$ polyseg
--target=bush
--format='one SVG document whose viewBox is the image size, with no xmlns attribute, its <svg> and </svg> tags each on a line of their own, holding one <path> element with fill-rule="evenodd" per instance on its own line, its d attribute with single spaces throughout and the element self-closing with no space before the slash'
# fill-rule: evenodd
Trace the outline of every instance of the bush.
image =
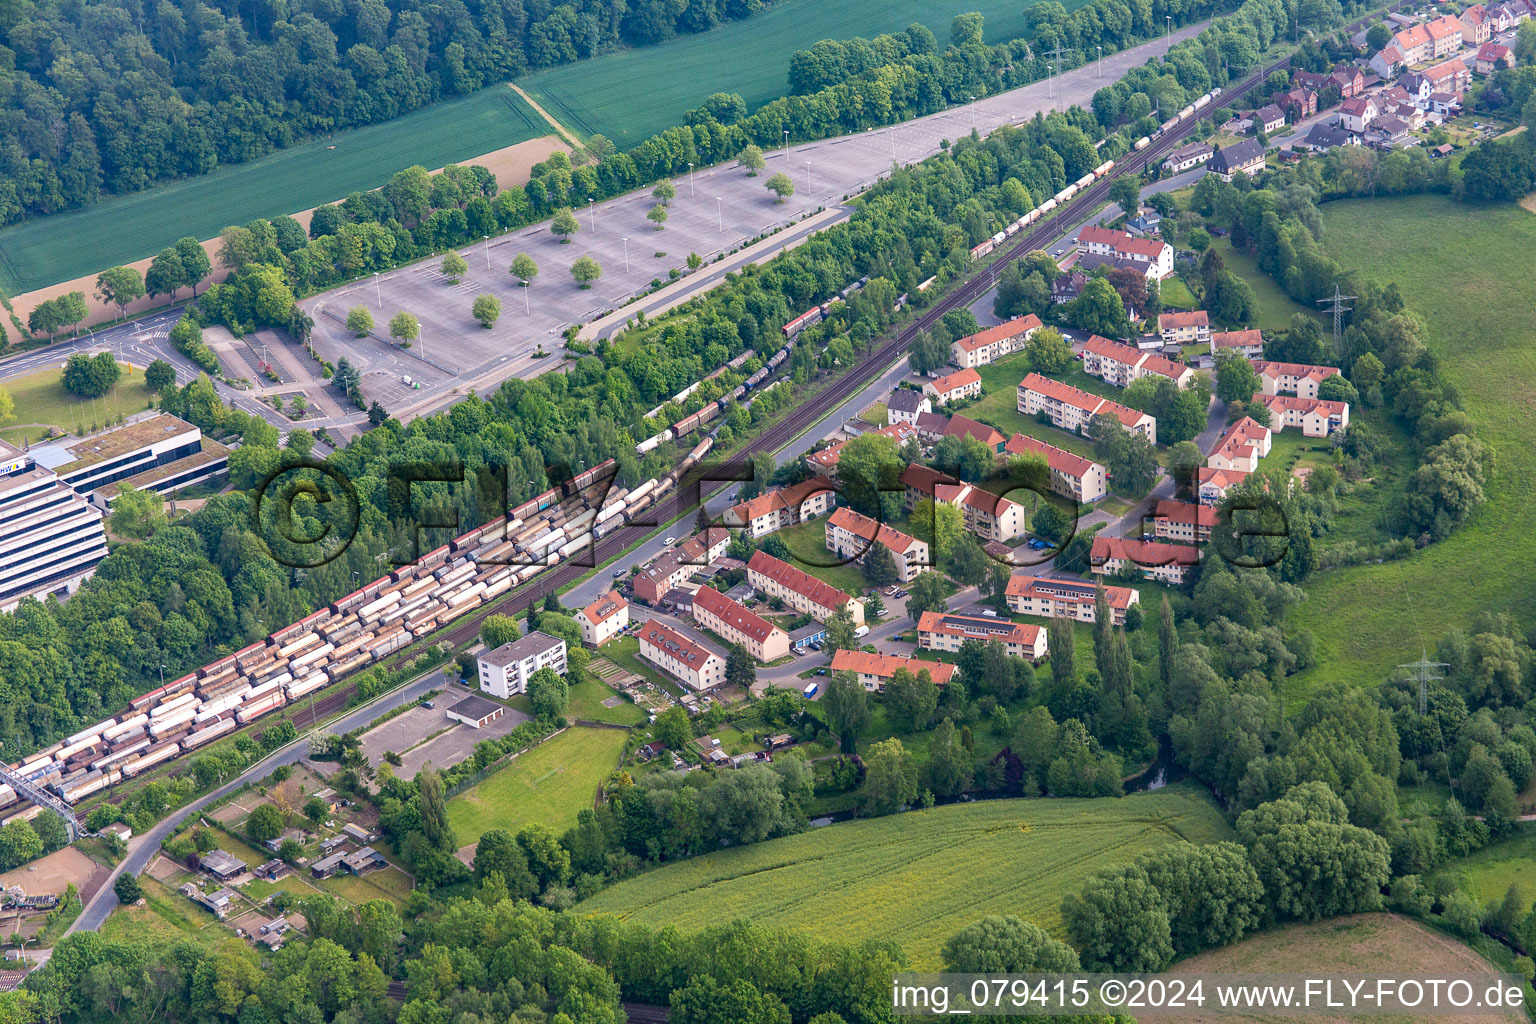
<svg viewBox="0 0 1536 1024">
<path fill-rule="evenodd" d="M 114 890 L 120 902 L 126 905 L 136 903 L 142 896 L 142 889 L 135 875 L 129 872 L 125 871 L 119 875 L 114 884 Z"/>
</svg>

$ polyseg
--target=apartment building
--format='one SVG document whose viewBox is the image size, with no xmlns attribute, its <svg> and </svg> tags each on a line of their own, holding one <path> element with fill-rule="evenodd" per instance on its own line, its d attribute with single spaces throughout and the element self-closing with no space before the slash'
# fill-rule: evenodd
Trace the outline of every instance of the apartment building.
<svg viewBox="0 0 1536 1024">
<path fill-rule="evenodd" d="M 1156 444 L 1156 421 L 1154 417 L 1032 372 L 1018 384 L 1017 410 L 1030 416 L 1044 412 L 1056 428 L 1086 435 L 1092 419 L 1097 415 L 1116 416 L 1129 431 L 1140 433 Z"/>
<path fill-rule="evenodd" d="M 1262 393 L 1266 395 L 1286 394 L 1308 399 L 1317 399 L 1320 382 L 1331 376 L 1342 375 L 1338 367 L 1257 360 L 1252 364 L 1260 377 Z"/>
<path fill-rule="evenodd" d="M 1259 460 L 1271 451 L 1272 433 L 1270 429 L 1245 416 L 1226 430 L 1208 456 L 1206 466 L 1218 470 L 1233 470 L 1248 473 L 1256 472 Z"/>
<path fill-rule="evenodd" d="M 1494 25 L 1484 4 L 1474 4 L 1461 12 L 1459 17 L 1462 27 L 1463 43 L 1467 46 L 1477 46 L 1487 43 L 1491 38 Z"/>
<path fill-rule="evenodd" d="M 697 625 L 714 633 L 729 643 L 740 644 L 759 662 L 769 662 L 789 655 L 790 642 L 787 633 L 756 613 L 706 585 L 699 588 L 694 597 L 693 616 Z"/>
<path fill-rule="evenodd" d="M 1265 167 L 1265 146 L 1256 139 L 1248 138 L 1229 145 L 1217 151 L 1208 165 L 1209 172 L 1217 174 L 1225 181 L 1230 182 L 1239 174 L 1245 174 L 1251 177 L 1256 175 Z"/>
<path fill-rule="evenodd" d="M 737 504 L 726 510 L 722 517 L 723 521 L 733 526 L 742 527 L 750 538 L 756 539 L 824 514 L 835 505 L 836 493 L 822 479 L 809 479 L 791 486 L 767 492 Z"/>
<path fill-rule="evenodd" d="M 0 440 L 0 612 L 13 612 L 23 598 L 73 593 L 86 581 L 107 553 L 102 511 L 63 481 L 52 471 L 36 464 L 31 456 Z"/>
<path fill-rule="evenodd" d="M 1115 625 L 1123 625 L 1128 607 L 1139 602 L 1139 592 L 1132 588 L 1026 575 L 1011 576 L 1005 594 L 1008 605 L 1015 613 L 1049 618 L 1060 616 L 1087 623 L 1095 623 L 1097 614 L 1095 600 L 1096 591 L 1102 586 Z"/>
<path fill-rule="evenodd" d="M 668 593 L 690 577 L 696 570 L 711 563 L 724 555 L 729 545 L 730 533 L 726 528 L 712 527 L 687 539 L 675 548 L 657 557 L 651 565 L 634 576 L 632 584 L 634 597 L 653 605 L 658 604 Z"/>
<path fill-rule="evenodd" d="M 583 644 L 594 648 L 599 647 L 623 631 L 629 624 L 629 603 L 615 590 L 611 590 L 589 605 L 577 610 L 573 616 L 581 630 Z"/>
<path fill-rule="evenodd" d="M 1233 469 L 1216 469 L 1208 467 L 1200 467 L 1197 472 L 1196 484 L 1198 500 L 1201 504 L 1214 505 L 1224 498 L 1229 490 L 1248 476 L 1250 472 Z"/>
<path fill-rule="evenodd" d="M 1149 278 L 1160 280 L 1173 272 L 1173 247 L 1161 239 L 1143 239 L 1126 232 L 1091 225 L 1080 229 L 1077 246 L 1079 252 L 1119 258 L 1143 265 Z"/>
<path fill-rule="evenodd" d="M 1107 471 L 1105 467 L 1091 460 L 1056 447 L 1025 434 L 1019 433 L 1012 436 L 1004 447 L 1007 454 L 1037 454 L 1046 458 L 1052 490 L 1072 499 L 1080 505 L 1094 502 L 1107 495 Z"/>
<path fill-rule="evenodd" d="M 748 582 L 758 593 L 770 598 L 776 598 L 795 610 L 826 622 L 839 611 L 846 611 L 856 625 L 864 623 L 863 604 L 847 594 L 787 563 L 759 550 L 754 552 L 748 564 Z"/>
<path fill-rule="evenodd" d="M 930 566 L 929 548 L 926 543 L 845 507 L 835 509 L 825 524 L 825 546 L 840 557 L 861 560 L 877 545 L 887 549 L 893 558 L 901 582 L 908 583 Z"/>
<path fill-rule="evenodd" d="M 883 692 L 886 684 L 898 671 L 904 670 L 915 676 L 927 671 L 934 685 L 943 686 L 952 680 L 958 669 L 952 664 L 866 652 L 840 649 L 834 652 L 831 664 L 832 672 L 851 672 L 867 692 Z"/>
<path fill-rule="evenodd" d="M 1195 380 L 1195 370 L 1159 355 L 1093 335 L 1085 345 L 1082 354 L 1084 372 L 1091 376 L 1099 377 L 1109 383 L 1122 388 L 1145 376 L 1156 376 L 1168 379 L 1182 390 Z"/>
<path fill-rule="evenodd" d="M 1013 622 L 1005 619 L 962 615 L 928 611 L 921 615 L 918 626 L 918 645 L 919 649 L 950 653 L 958 652 L 965 641 L 973 639 L 1002 645 L 1008 655 L 1038 662 L 1047 655 L 1047 632 L 1042 626 Z"/>
<path fill-rule="evenodd" d="M 1200 561 L 1200 548 L 1120 537 L 1106 537 L 1101 534 L 1095 537 L 1090 553 L 1091 572 L 1097 575 L 1116 575 L 1128 566 L 1133 567 L 1144 579 L 1165 584 L 1182 585 Z"/>
<path fill-rule="evenodd" d="M 1153 511 L 1154 534 L 1158 539 L 1184 544 L 1204 543 L 1208 541 L 1216 520 L 1216 509 L 1210 505 L 1161 499 L 1156 502 Z"/>
<path fill-rule="evenodd" d="M 1043 325 L 1039 317 L 1033 314 L 1029 314 L 954 341 L 951 348 L 952 362 L 960 368 L 973 368 L 993 362 L 1023 348 L 1031 335 Z"/>
<path fill-rule="evenodd" d="M 1283 395 L 1262 395 L 1259 399 L 1269 411 L 1271 419 L 1269 425 L 1272 430 L 1280 431 L 1289 426 L 1299 427 L 1305 437 L 1327 437 L 1337 430 L 1349 426 L 1349 405 L 1344 402 L 1302 398 Z"/>
<path fill-rule="evenodd" d="M 939 405 L 946 405 L 953 401 L 962 400 L 979 396 L 982 389 L 982 382 L 979 374 L 974 368 L 964 368 L 953 373 L 945 375 L 924 384 L 923 392 Z"/>
<path fill-rule="evenodd" d="M 981 541 L 1007 541 L 1021 535 L 1026 529 L 1024 506 L 1018 503 L 924 466 L 911 463 L 898 478 L 905 490 L 905 505 L 910 512 L 924 498 L 958 507 L 962 513 L 965 528 Z"/>
<path fill-rule="evenodd" d="M 1184 312 L 1163 312 L 1158 319 L 1159 333 L 1165 345 L 1180 345 L 1207 342 L 1211 339 L 1208 314 L 1204 309 Z"/>
<path fill-rule="evenodd" d="M 696 692 L 711 689 L 725 682 L 726 659 L 665 624 L 652 620 L 644 625 L 639 636 L 641 657 Z"/>
<path fill-rule="evenodd" d="M 494 696 L 504 699 L 527 691 L 528 681 L 535 672 L 546 667 L 561 675 L 567 671 L 567 652 L 565 640 L 539 631 L 533 631 L 522 637 L 481 655 L 476 659 L 480 688 Z"/>
<path fill-rule="evenodd" d="M 1235 331 L 1215 332 L 1211 334 L 1210 352 L 1213 357 L 1223 351 L 1232 351 L 1249 358 L 1260 358 L 1263 354 L 1264 341 L 1261 331 L 1253 329 Z"/>
</svg>

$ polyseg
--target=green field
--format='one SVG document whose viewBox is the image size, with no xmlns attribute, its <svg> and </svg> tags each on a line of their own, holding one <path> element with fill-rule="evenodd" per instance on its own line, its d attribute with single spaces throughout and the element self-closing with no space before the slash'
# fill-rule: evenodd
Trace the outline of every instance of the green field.
<svg viewBox="0 0 1536 1024">
<path fill-rule="evenodd" d="M 593 676 L 575 686 L 570 687 L 567 717 L 625 725 L 635 725 L 645 721 L 647 713 L 626 698 L 620 698 L 620 702 L 611 707 L 603 706 L 603 701 L 618 696 L 617 692 Z"/>
<path fill-rule="evenodd" d="M 707 33 L 682 37 L 664 44 L 609 54 L 593 60 L 541 71 L 517 82 L 552 116 L 581 135 L 603 133 L 624 150 L 681 121 L 681 115 L 715 92 L 738 93 L 752 110 L 787 93 L 788 64 L 793 53 L 826 38 L 841 39 L 900 31 L 913 22 L 923 22 L 946 46 L 953 15 L 976 10 L 986 15 L 985 38 L 993 43 L 1021 35 L 1025 28 L 1023 12 L 1028 3 L 986 0 L 956 4 L 937 4 L 929 0 L 887 0 L 876 7 L 860 0 L 781 0 L 747 21 L 730 22 Z M 1068 12 L 1081 5 L 1081 0 L 1066 0 Z"/>
<path fill-rule="evenodd" d="M 591 806 L 598 787 L 616 765 L 629 733 L 618 730 L 574 727 L 515 759 L 504 769 L 448 801 L 449 818 L 460 844 L 471 844 L 491 828 L 506 828 L 514 832 L 524 824 L 540 823 L 559 833 L 574 824 L 578 811 Z"/>
<path fill-rule="evenodd" d="M 344 131 L 285 149 L 255 161 L 220 168 L 211 174 L 190 178 L 138 193 L 114 197 L 80 210 L 29 220 L 0 232 L 0 288 L 12 296 L 150 256 L 181 237 L 212 238 L 225 226 L 296 212 L 341 199 L 352 192 L 379 187 L 395 172 L 415 163 L 431 169 L 458 162 L 550 133 L 547 123 L 508 87 L 492 86 L 474 94 L 423 108 L 388 122 Z"/>
<path fill-rule="evenodd" d="M 1252 326 L 1267 331 L 1287 328 L 1292 315 L 1299 312 L 1316 314 L 1315 310 L 1301 305 L 1287 295 L 1274 280 L 1259 269 L 1254 258 L 1245 252 L 1234 252 L 1227 238 L 1212 239 L 1211 248 L 1219 252 L 1226 268 L 1245 280 L 1255 293 L 1255 318 Z M 1334 238 L 1330 235 L 1327 242 L 1331 249 Z"/>
<path fill-rule="evenodd" d="M 776 534 L 786 545 L 795 557 L 795 566 L 854 597 L 861 597 L 863 590 L 870 585 L 864 578 L 862 566 L 855 562 L 833 565 L 827 564 L 841 561 L 842 557 L 826 547 L 826 516 L 809 522 L 781 530 Z"/>
<path fill-rule="evenodd" d="M 643 924 L 694 929 L 739 918 L 785 926 L 825 939 L 867 935 L 888 936 L 903 944 L 917 969 L 937 967 L 941 943 L 959 928 L 988 913 L 1015 913 L 1060 934 L 1059 903 L 1096 869 L 1130 859 L 1145 850 L 1183 839 L 1206 843 L 1231 837 L 1220 811 L 1194 788 L 1180 786 L 1121 799 L 1002 800 L 950 805 L 888 817 L 859 820 L 675 863 L 616 885 L 581 904 L 581 911 L 611 912 Z"/>
<path fill-rule="evenodd" d="M 51 426 L 70 433 L 86 432 L 92 425 L 103 429 L 118 415 L 129 416 L 149 408 L 151 395 L 143 383 L 142 370 L 135 370 L 130 377 L 128 365 L 120 363 L 121 377 L 118 384 L 105 397 L 94 400 L 78 398 L 65 390 L 60 382 L 60 372 L 56 367 L 8 380 L 0 384 L 12 397 L 15 407 L 15 419 L 11 424 L 0 429 L 0 439 L 15 444 L 39 441 L 46 427 Z"/>
<path fill-rule="evenodd" d="M 337 895 L 356 906 L 377 899 L 384 899 L 401 905 L 406 901 L 413 886 L 412 880 L 399 868 L 391 866 L 360 876 L 340 874 L 321 880 L 317 883 L 320 887 Z"/>
<path fill-rule="evenodd" d="M 1529 261 L 1497 255 L 1536 252 L 1536 216 L 1516 206 L 1469 206 L 1436 196 L 1326 203 L 1323 207 L 1327 248 L 1345 269 L 1356 268 L 1384 283 L 1395 281 L 1427 326 L 1425 341 L 1441 358 L 1441 373 L 1458 389 L 1481 438 L 1495 451 L 1487 504 L 1448 539 L 1401 561 L 1322 572 L 1305 583 L 1308 599 L 1288 615 L 1288 630 L 1310 629 L 1317 641 L 1318 667 L 1287 679 L 1292 704 L 1320 683 L 1337 680 L 1366 685 L 1378 684 L 1393 665 L 1415 659 L 1424 645 L 1431 651 L 1447 628 L 1466 625 L 1479 610 L 1509 612 L 1528 627 L 1536 618 L 1536 592 L 1529 575 L 1536 558 L 1536 390 L 1536 331 L 1529 280 Z"/>
</svg>

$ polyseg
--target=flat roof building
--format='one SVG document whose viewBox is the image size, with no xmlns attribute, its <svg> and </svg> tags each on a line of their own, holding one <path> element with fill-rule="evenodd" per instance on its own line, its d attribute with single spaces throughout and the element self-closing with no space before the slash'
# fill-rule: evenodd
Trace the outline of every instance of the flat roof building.
<svg viewBox="0 0 1536 1024">
<path fill-rule="evenodd" d="M 476 695 L 468 695 L 446 710 L 446 716 L 451 720 L 465 724 L 475 729 L 479 729 L 503 716 L 507 710 L 504 705 Z"/>
<path fill-rule="evenodd" d="M 90 577 L 107 552 L 102 512 L 45 466 L 39 465 L 33 456 L 0 440 L 0 612 L 13 611 L 23 598 L 73 593 Z"/>
<path fill-rule="evenodd" d="M 548 667 L 558 674 L 566 673 L 566 645 L 565 640 L 535 630 L 525 636 L 479 656 L 477 663 L 480 688 L 503 700 L 513 695 L 526 692 L 529 678 L 541 668 Z"/>
</svg>

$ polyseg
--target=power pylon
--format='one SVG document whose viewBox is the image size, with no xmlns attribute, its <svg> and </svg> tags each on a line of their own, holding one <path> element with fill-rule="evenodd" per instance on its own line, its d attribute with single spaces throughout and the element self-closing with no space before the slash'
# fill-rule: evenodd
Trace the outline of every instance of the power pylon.
<svg viewBox="0 0 1536 1024">
<path fill-rule="evenodd" d="M 1342 295 L 1339 287 L 1336 282 L 1334 296 L 1316 301 L 1322 306 L 1324 312 L 1331 312 L 1333 319 L 1333 345 L 1336 359 L 1342 359 L 1343 355 L 1342 342 L 1342 322 L 1343 314 L 1352 310 L 1352 305 L 1346 305 L 1359 297 L 1351 295 Z"/>
<path fill-rule="evenodd" d="M 1448 663 L 1432 662 L 1427 657 L 1427 651 L 1422 651 L 1420 660 L 1414 663 L 1401 664 L 1396 667 L 1409 670 L 1417 683 L 1419 712 L 1421 716 L 1427 714 L 1427 697 L 1429 682 L 1445 679 L 1444 675 L 1439 674 L 1437 670 L 1448 668 Z"/>
</svg>

